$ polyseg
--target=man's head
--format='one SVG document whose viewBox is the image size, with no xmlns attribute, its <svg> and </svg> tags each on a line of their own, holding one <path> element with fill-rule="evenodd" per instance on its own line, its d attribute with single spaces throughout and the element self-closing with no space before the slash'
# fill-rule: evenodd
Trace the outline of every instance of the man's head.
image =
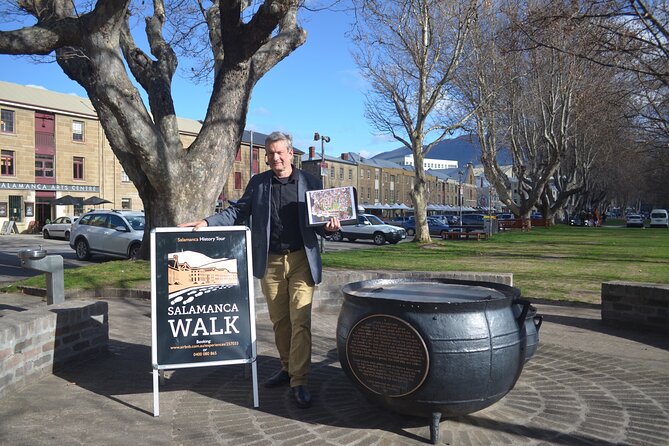
<svg viewBox="0 0 669 446">
<path fill-rule="evenodd" d="M 293 149 L 292 144 L 292 138 L 290 135 L 280 132 L 273 132 L 265 139 L 265 148 L 267 161 L 271 169 L 278 178 L 287 178 L 292 172 Z"/>
</svg>

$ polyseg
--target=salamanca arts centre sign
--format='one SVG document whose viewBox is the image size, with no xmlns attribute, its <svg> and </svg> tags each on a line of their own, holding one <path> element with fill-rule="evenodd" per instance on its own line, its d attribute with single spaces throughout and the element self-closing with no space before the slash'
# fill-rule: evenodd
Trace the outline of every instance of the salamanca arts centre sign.
<svg viewBox="0 0 669 446">
<path fill-rule="evenodd" d="M 194 231 L 190 228 L 155 228 L 151 234 L 152 322 L 152 363 L 154 371 L 154 415 L 159 416 L 158 392 L 159 372 L 169 369 L 248 363 L 252 365 L 253 379 L 254 406 L 258 407 L 255 321 L 250 241 L 250 232 L 247 227 L 234 226 L 230 227 L 209 227 Z"/>
<path fill-rule="evenodd" d="M 29 183 L 0 182 L 0 190 L 27 190 L 50 191 L 82 192 L 99 192 L 99 186 L 88 185 L 64 184 L 51 184 Z"/>
</svg>

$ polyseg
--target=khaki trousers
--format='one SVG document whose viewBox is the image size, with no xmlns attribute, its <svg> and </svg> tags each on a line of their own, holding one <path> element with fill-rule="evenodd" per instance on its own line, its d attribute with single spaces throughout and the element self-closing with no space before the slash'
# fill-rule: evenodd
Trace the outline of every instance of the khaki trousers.
<svg viewBox="0 0 669 446">
<path fill-rule="evenodd" d="M 261 281 L 262 291 L 266 298 L 270 319 L 273 324 L 276 344 L 283 369 L 287 371 L 291 377 L 290 386 L 306 385 L 311 361 L 311 350 L 312 346 L 311 331 L 311 313 L 314 285 L 305 251 L 301 250 L 284 255 L 268 254 L 268 263 L 265 275 Z"/>
</svg>

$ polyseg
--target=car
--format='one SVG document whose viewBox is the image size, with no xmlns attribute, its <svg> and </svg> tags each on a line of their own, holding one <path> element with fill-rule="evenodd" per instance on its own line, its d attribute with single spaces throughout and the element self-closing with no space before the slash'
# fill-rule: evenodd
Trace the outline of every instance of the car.
<svg viewBox="0 0 669 446">
<path fill-rule="evenodd" d="M 462 217 L 461 225 L 470 229 L 484 229 L 484 224 L 485 216 L 482 214 L 463 214 Z"/>
<path fill-rule="evenodd" d="M 331 240 L 336 241 L 341 241 L 345 238 L 352 242 L 358 239 L 366 239 L 371 240 L 377 245 L 382 245 L 386 243 L 395 244 L 406 238 L 406 232 L 403 228 L 396 226 L 387 224 L 378 217 L 371 214 L 359 214 L 357 218 L 357 222 L 353 224 L 342 224 L 341 229 L 330 236 Z"/>
<path fill-rule="evenodd" d="M 497 214 L 496 217 L 498 221 L 515 220 L 516 218 L 514 214 L 512 213 L 499 213 L 501 214 Z"/>
<path fill-rule="evenodd" d="M 75 250 L 76 257 L 80 260 L 88 260 L 94 254 L 119 258 L 136 259 L 139 251 L 144 233 L 145 219 L 144 213 L 140 211 L 114 210 L 98 210 L 87 213 L 72 225 L 69 243 L 71 248 Z"/>
<path fill-rule="evenodd" d="M 432 235 L 440 236 L 444 233 L 450 232 L 450 226 L 446 223 L 439 219 L 434 217 L 428 216 L 427 219 L 429 234 Z M 404 225 L 407 235 L 411 236 L 415 235 L 416 231 L 415 224 L 415 220 L 411 220 Z"/>
<path fill-rule="evenodd" d="M 644 220 L 642 216 L 638 214 L 628 214 L 626 220 L 626 227 L 639 227 L 643 228 L 644 226 Z"/>
<path fill-rule="evenodd" d="M 57 238 L 62 238 L 66 240 L 70 240 L 71 225 L 79 219 L 79 217 L 62 216 L 57 218 L 53 221 L 45 225 L 42 229 L 43 239 Z"/>
<path fill-rule="evenodd" d="M 650 214 L 650 227 L 653 228 L 661 227 L 662 228 L 669 228 L 669 215 L 666 209 L 653 209 Z"/>
</svg>

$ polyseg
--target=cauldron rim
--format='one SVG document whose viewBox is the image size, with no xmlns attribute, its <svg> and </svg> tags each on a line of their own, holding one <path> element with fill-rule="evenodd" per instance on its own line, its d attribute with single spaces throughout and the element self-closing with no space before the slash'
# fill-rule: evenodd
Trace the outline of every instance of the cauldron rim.
<svg viewBox="0 0 669 446">
<path fill-rule="evenodd" d="M 370 279 L 349 283 L 341 288 L 345 298 L 363 302 L 367 301 L 382 302 L 391 305 L 406 305 L 419 306 L 424 305 L 436 308 L 444 306 L 450 308 L 458 308 L 477 307 L 482 305 L 491 306 L 508 306 L 520 298 L 520 289 L 511 286 L 494 282 L 441 278 L 385 278 L 381 279 Z M 361 296 L 354 293 L 358 290 L 367 287 L 377 287 L 381 288 L 399 284 L 411 284 L 414 283 L 430 283 L 469 286 L 492 289 L 504 295 L 489 299 L 476 299 L 457 301 L 446 301 L 442 302 L 436 301 L 404 300 L 380 296 Z"/>
</svg>

